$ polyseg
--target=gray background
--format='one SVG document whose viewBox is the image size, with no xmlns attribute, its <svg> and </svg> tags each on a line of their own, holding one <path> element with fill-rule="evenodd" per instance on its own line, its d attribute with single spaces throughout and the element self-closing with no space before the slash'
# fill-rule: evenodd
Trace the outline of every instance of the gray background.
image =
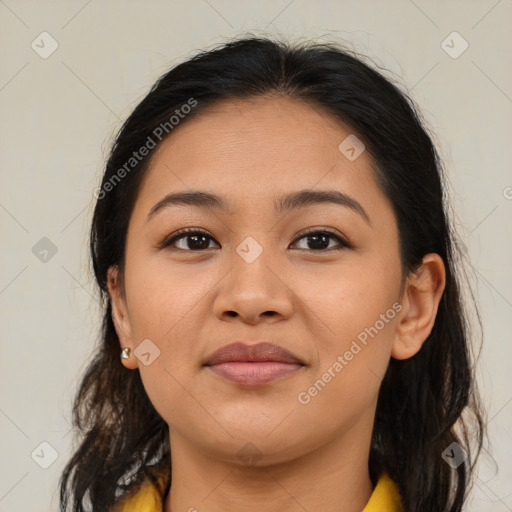
<svg viewBox="0 0 512 512">
<path fill-rule="evenodd" d="M 413 0 L 361 1 L 261 0 L 255 1 L 201 0 L 179 1 L 27 1 L 0 0 L 0 37 L 3 58 L 0 73 L 1 150 L 0 199 L 1 254 L 0 281 L 1 356 L 0 361 L 0 512 L 58 510 L 57 481 L 74 445 L 70 427 L 71 401 L 80 377 L 95 349 L 99 311 L 88 261 L 87 238 L 94 197 L 112 136 L 159 75 L 200 48 L 206 48 L 246 31 L 280 33 L 289 37 L 322 40 L 339 38 L 396 74 L 395 78 L 407 87 L 434 133 L 449 176 L 457 225 L 475 267 L 475 286 L 484 324 L 484 344 L 477 373 L 488 411 L 491 456 L 482 457 L 468 512 L 512 511 L 512 417 L 511 354 L 512 283 L 511 256 L 512 175 L 510 168 L 512 145 L 512 0 L 437 1 Z M 59 45 L 49 56 L 53 40 Z"/>
</svg>

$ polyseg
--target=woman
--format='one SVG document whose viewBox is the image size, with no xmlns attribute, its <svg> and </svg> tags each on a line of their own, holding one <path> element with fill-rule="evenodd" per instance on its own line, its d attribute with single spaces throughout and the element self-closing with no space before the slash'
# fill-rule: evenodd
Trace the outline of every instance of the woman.
<svg viewBox="0 0 512 512">
<path fill-rule="evenodd" d="M 379 73 L 335 44 L 291 43 L 246 36 L 195 56 L 164 74 L 123 125 L 113 147 L 97 197 L 90 242 L 95 275 L 105 301 L 102 341 L 76 395 L 74 423 L 85 435 L 61 478 L 61 510 L 83 511 L 87 501 L 94 511 L 300 511 L 461 511 L 478 451 L 482 440 L 482 423 L 474 383 L 467 312 L 461 298 L 462 281 L 455 266 L 457 244 L 448 219 L 440 161 L 411 101 Z"/>
</svg>

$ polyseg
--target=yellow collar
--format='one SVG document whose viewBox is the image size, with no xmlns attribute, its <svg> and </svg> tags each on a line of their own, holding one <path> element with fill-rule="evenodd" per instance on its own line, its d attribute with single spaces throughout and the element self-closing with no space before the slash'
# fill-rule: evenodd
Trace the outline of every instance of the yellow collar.
<svg viewBox="0 0 512 512">
<path fill-rule="evenodd" d="M 170 473 L 168 469 L 163 468 L 153 473 L 155 478 L 148 478 L 139 486 L 133 489 L 118 502 L 109 512 L 162 512 L 163 508 L 163 498 L 170 481 Z M 402 512 L 400 497 L 397 486 L 386 473 L 382 473 L 367 504 L 361 512 Z"/>
<path fill-rule="evenodd" d="M 402 508 L 400 496 L 397 486 L 386 473 L 382 473 L 377 482 L 377 483 L 369 500 L 362 512 L 401 512 Z"/>
</svg>

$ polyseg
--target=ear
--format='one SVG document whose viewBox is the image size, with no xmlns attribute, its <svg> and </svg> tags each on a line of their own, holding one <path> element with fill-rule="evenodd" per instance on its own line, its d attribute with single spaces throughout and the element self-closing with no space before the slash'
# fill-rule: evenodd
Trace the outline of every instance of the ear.
<svg viewBox="0 0 512 512">
<path fill-rule="evenodd" d="M 392 357 L 396 359 L 406 359 L 411 357 L 419 351 L 431 332 L 435 321 L 439 305 L 445 286 L 445 267 L 442 259 L 438 254 L 430 253 L 423 258 L 422 263 L 414 273 L 407 277 L 401 301 L 403 307 L 398 320 L 396 334 L 391 353 Z"/>
<path fill-rule="evenodd" d="M 133 342 L 131 326 L 128 312 L 124 290 L 118 271 L 118 267 L 116 265 L 109 267 L 107 274 L 107 283 L 112 309 L 112 317 L 116 332 L 120 342 L 120 350 L 127 347 L 131 349 L 130 357 L 127 359 L 122 359 L 122 364 L 129 369 L 134 369 L 138 368 L 137 360 L 133 353 L 135 346 Z"/>
</svg>

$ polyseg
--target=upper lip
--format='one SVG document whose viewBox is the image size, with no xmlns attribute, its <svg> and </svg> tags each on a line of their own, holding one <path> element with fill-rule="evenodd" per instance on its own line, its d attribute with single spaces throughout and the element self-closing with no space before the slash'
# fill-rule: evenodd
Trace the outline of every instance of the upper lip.
<svg viewBox="0 0 512 512">
<path fill-rule="evenodd" d="M 204 364 L 208 366 L 229 362 L 262 362 L 266 361 L 287 363 L 304 365 L 303 361 L 286 349 L 274 344 L 266 342 L 262 342 L 255 344 L 246 344 L 242 342 L 236 342 L 224 346 L 214 352 L 208 356 Z"/>
</svg>

